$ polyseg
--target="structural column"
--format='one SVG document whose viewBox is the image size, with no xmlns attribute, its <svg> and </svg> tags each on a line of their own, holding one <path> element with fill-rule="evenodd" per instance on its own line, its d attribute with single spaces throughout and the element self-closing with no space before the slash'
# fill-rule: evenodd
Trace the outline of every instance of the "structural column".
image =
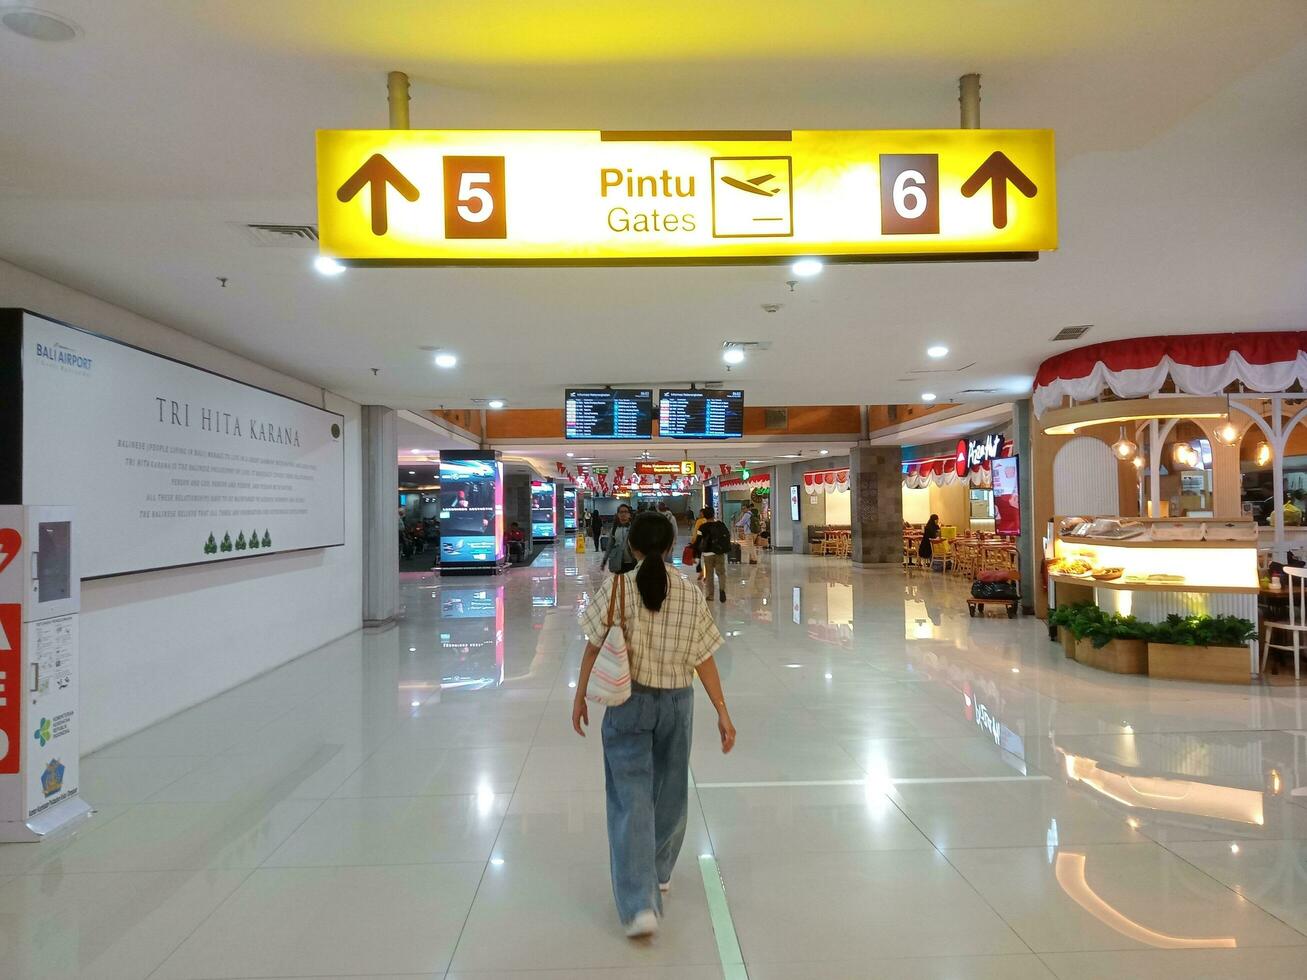
<svg viewBox="0 0 1307 980">
<path fill-rule="evenodd" d="M 398 445 L 397 440 L 397 413 L 389 407 L 366 405 L 362 407 L 363 491 L 362 495 L 363 569 L 363 621 L 365 628 L 391 624 L 399 613 L 399 574 L 397 492 Z"/>
<path fill-rule="evenodd" d="M 899 446 L 856 446 L 850 452 L 850 475 L 852 534 L 852 557 L 854 565 L 897 564 L 901 561 L 903 539 L 901 450 Z"/>
<path fill-rule="evenodd" d="M 1014 403 L 1013 440 L 1018 461 L 1018 486 L 1021 532 L 1017 542 L 1019 571 L 1022 577 L 1023 612 L 1033 613 L 1036 605 L 1037 582 L 1042 564 L 1042 546 L 1043 530 L 1035 523 L 1034 490 L 1035 461 L 1032 427 L 1038 424 L 1033 415 L 1031 399 L 1022 399 Z"/>
<path fill-rule="evenodd" d="M 771 484 L 771 512 L 772 516 L 771 543 L 773 549 L 779 551 L 789 551 L 792 547 L 793 523 L 791 519 L 789 492 L 792 481 L 792 464 L 778 464 L 773 468 Z"/>
</svg>

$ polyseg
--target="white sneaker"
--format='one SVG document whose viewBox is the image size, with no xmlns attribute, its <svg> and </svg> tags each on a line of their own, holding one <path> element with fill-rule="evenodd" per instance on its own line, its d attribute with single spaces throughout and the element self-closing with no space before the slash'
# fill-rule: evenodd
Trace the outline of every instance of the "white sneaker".
<svg viewBox="0 0 1307 980">
<path fill-rule="evenodd" d="M 640 938 L 654 935 L 657 931 L 659 926 L 656 912 L 647 909 L 638 913 L 626 927 L 625 932 L 628 938 Z"/>
<path fill-rule="evenodd" d="M 659 882 L 658 886 L 661 893 L 665 895 L 670 892 L 670 881 L 665 882 Z"/>
</svg>

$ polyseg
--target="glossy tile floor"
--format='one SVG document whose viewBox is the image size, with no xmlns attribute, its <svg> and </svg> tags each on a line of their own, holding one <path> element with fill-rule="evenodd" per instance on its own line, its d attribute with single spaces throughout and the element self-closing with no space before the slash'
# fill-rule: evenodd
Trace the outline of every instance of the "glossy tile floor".
<svg viewBox="0 0 1307 980">
<path fill-rule="evenodd" d="M 595 556 L 573 554 L 570 542 L 497 579 L 406 577 L 404 624 L 380 635 L 355 634 L 84 760 L 84 795 L 101 810 L 88 829 L 65 841 L 0 846 L 0 977 L 114 978 L 430 977 L 466 978 L 891 978 L 897 980 L 1295 977 L 1307 975 L 1307 706 L 1302 689 L 1205 686 L 1102 674 L 1067 661 L 1037 620 L 968 619 L 959 582 L 919 572 L 854 570 L 839 560 L 783 556 L 733 570 L 731 601 L 714 609 L 728 640 L 718 659 L 740 736 L 735 753 L 722 757 L 701 696 L 689 832 L 659 937 L 639 944 L 622 938 L 609 894 L 599 739 L 572 735 L 568 712 L 581 646 L 574 614 L 596 584 Z"/>
</svg>

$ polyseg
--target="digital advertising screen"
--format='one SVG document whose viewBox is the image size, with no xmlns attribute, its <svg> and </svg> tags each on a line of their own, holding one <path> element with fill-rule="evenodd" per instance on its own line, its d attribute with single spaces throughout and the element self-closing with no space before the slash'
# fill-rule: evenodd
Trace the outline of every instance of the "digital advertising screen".
<svg viewBox="0 0 1307 980">
<path fill-rule="evenodd" d="M 1019 489 L 1019 465 L 1017 456 L 995 458 L 990 462 L 995 516 L 995 530 L 998 535 L 1017 537 L 1021 532 Z"/>
<path fill-rule="evenodd" d="M 491 454 L 453 456 L 442 453 L 440 469 L 441 564 L 494 564 L 504 557 L 503 530 L 503 491 L 502 464 Z"/>
<path fill-rule="evenodd" d="M 651 389 L 567 389 L 565 393 L 566 401 L 566 438 L 585 440 L 608 439 L 650 439 L 652 434 L 653 399 Z"/>
<path fill-rule="evenodd" d="M 532 538 L 551 540 L 556 536 L 555 484 L 551 481 L 531 481 L 531 512 Z"/>
<path fill-rule="evenodd" d="M 565 531 L 575 531 L 577 527 L 577 497 L 575 488 L 565 488 L 563 492 L 563 522 Z"/>
<path fill-rule="evenodd" d="M 743 435 L 744 396 L 742 390 L 669 390 L 660 390 L 659 432 L 661 436 L 671 438 L 704 439 L 738 438 Z"/>
<path fill-rule="evenodd" d="M 791 520 L 795 522 L 800 521 L 800 497 L 798 485 L 791 485 L 790 490 L 790 504 Z"/>
</svg>

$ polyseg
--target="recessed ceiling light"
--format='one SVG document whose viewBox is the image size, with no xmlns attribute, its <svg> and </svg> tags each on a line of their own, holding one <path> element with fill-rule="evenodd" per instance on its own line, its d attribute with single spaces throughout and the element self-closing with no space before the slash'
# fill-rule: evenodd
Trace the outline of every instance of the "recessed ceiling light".
<svg viewBox="0 0 1307 980">
<path fill-rule="evenodd" d="M 941 358 L 945 356 L 949 353 L 949 348 L 942 345 L 935 345 L 928 348 L 927 351 L 928 356 L 932 358 Z"/>
<path fill-rule="evenodd" d="M 814 276 L 819 274 L 823 268 L 823 264 L 820 260 L 813 258 L 805 258 L 797 261 L 792 264 L 792 270 L 794 274 L 805 278 Z"/>
<path fill-rule="evenodd" d="M 313 264 L 316 271 L 321 275 L 331 277 L 336 276 L 344 272 L 346 267 L 333 258 L 328 256 L 320 255 L 314 258 Z"/>
<path fill-rule="evenodd" d="M 457 356 L 449 352 L 438 352 L 433 359 L 436 366 L 445 369 L 454 368 L 458 362 Z"/>
<path fill-rule="evenodd" d="M 494 399 L 490 399 L 487 403 L 488 408 L 495 410 L 499 410 L 504 408 L 506 403 L 501 399 L 496 398 Z"/>
<path fill-rule="evenodd" d="M 411 470 L 409 470 L 408 473 L 410 475 L 415 475 L 417 471 Z"/>
<path fill-rule="evenodd" d="M 81 33 L 81 29 L 69 20 L 53 14 L 30 7 L 18 7 L 5 11 L 0 17 L 0 23 L 15 33 L 29 39 L 47 42 L 62 42 L 72 40 Z"/>
<path fill-rule="evenodd" d="M 930 392 L 926 392 L 921 395 L 921 399 L 926 402 L 933 402 L 937 398 L 936 394 Z"/>
<path fill-rule="evenodd" d="M 574 457 L 575 454 L 572 452 L 568 452 L 564 454 L 566 455 L 566 457 L 570 458 Z"/>
<path fill-rule="evenodd" d="M 725 363 L 732 365 L 742 363 L 745 358 L 745 353 L 742 347 L 737 346 L 733 346 L 725 349 L 723 353 L 723 359 Z"/>
<path fill-rule="evenodd" d="M 825 455 L 829 454 L 829 450 L 827 449 L 823 449 L 819 450 L 819 455 Z"/>
</svg>

